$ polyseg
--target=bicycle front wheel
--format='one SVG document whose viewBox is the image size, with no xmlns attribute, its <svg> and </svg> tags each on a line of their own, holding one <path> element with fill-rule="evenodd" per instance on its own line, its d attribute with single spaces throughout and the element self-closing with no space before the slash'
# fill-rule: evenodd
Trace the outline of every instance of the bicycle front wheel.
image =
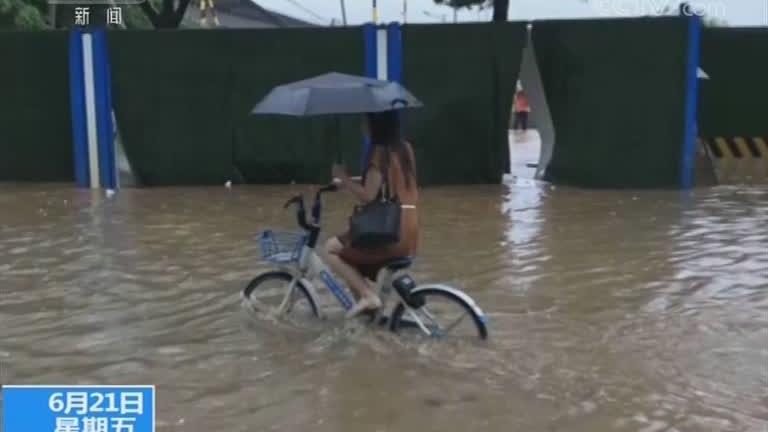
<svg viewBox="0 0 768 432">
<path fill-rule="evenodd" d="M 282 271 L 271 271 L 255 277 L 243 290 L 242 294 L 244 299 L 257 311 L 275 314 L 280 313 L 301 319 L 306 318 L 319 318 L 317 306 L 307 287 L 300 281 L 296 281 L 295 288 L 287 300 L 286 299 L 293 277 L 290 273 Z"/>
<path fill-rule="evenodd" d="M 414 332 L 420 332 L 436 338 L 467 339 L 487 339 L 488 334 L 485 316 L 474 304 L 471 299 L 460 291 L 448 287 L 439 286 L 433 287 L 416 288 L 410 295 L 422 306 L 416 308 L 407 307 L 402 301 L 395 308 L 391 316 L 390 329 L 395 333 Z"/>
</svg>

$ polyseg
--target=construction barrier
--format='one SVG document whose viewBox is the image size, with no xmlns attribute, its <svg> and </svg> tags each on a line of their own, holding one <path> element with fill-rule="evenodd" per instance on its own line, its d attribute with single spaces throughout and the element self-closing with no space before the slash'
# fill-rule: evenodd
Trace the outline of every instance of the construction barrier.
<svg viewBox="0 0 768 432">
<path fill-rule="evenodd" d="M 753 184 L 768 183 L 768 137 L 717 137 L 710 139 L 701 139 L 701 142 L 713 164 L 718 183 L 724 184 L 737 183 Z"/>
<path fill-rule="evenodd" d="M 701 67 L 709 77 L 701 82 L 701 98 L 699 110 L 699 135 L 704 142 L 720 183 L 768 183 L 766 171 L 766 143 L 768 139 L 768 118 L 766 101 L 768 101 L 768 28 L 708 28 L 703 30 Z"/>
<path fill-rule="evenodd" d="M 508 164 L 507 130 L 512 97 L 527 36 L 524 22 L 447 25 L 369 25 L 355 28 L 170 31 L 73 31 L 67 59 L 66 32 L 3 32 L 0 36 L 0 55 L 14 60 L 0 70 L 0 104 L 3 138 L 0 142 L 0 180 L 75 180 L 83 187 L 116 187 L 112 111 L 114 107 L 124 149 L 139 185 L 220 184 L 227 181 L 254 183 L 326 182 L 330 164 L 340 157 L 353 171 L 358 168 L 369 143 L 361 145 L 359 118 L 345 117 L 337 130 L 335 120 L 248 116 L 253 105 L 276 85 L 331 71 L 362 74 L 401 82 L 426 104 L 424 108 L 403 113 L 405 138 L 414 142 L 422 184 L 498 183 Z M 710 157 L 719 181 L 761 181 L 768 122 L 764 121 L 764 101 L 768 99 L 768 59 L 763 52 L 768 43 L 768 29 L 704 29 L 700 38 L 700 21 L 692 17 L 535 21 L 529 43 L 553 127 L 552 157 L 546 156 L 545 180 L 588 187 L 689 187 L 700 175 L 696 136 L 702 137 L 698 148 Z M 696 80 L 699 65 L 712 79 Z"/>
<path fill-rule="evenodd" d="M 330 168 L 335 159 L 341 159 L 352 171 L 358 167 L 361 153 L 361 137 L 360 118 L 356 116 L 319 117 L 306 119 L 280 116 L 250 116 L 249 112 L 274 86 L 311 77 L 333 71 L 358 75 L 364 75 L 364 46 L 363 30 L 359 27 L 328 29 L 282 29 L 231 32 L 232 61 L 231 66 L 235 79 L 231 94 L 232 106 L 230 113 L 233 130 L 233 156 L 236 168 L 244 181 L 251 183 L 322 183 L 330 180 Z M 250 52 L 246 57 L 241 52 Z"/>
<path fill-rule="evenodd" d="M 4 59 L 0 72 L 0 181 L 74 181 L 72 143 L 72 126 L 69 103 L 69 91 L 67 67 L 67 33 L 56 31 L 37 32 L 17 31 L 2 31 L 0 35 L 0 58 Z"/>
<path fill-rule="evenodd" d="M 425 108 L 407 112 L 406 135 L 413 142 L 419 166 L 420 181 L 425 184 L 499 183 L 509 164 L 508 130 L 512 98 L 521 64 L 522 50 L 526 34 L 525 23 L 510 23 L 443 25 L 408 25 L 403 28 L 403 79 L 405 86 L 424 102 Z"/>
<path fill-rule="evenodd" d="M 506 136 L 513 87 L 516 79 L 524 35 L 523 23 L 498 25 L 410 26 L 401 29 L 399 24 L 331 29 L 288 29 L 181 32 L 114 32 L 109 35 L 113 64 L 115 108 L 126 154 L 140 185 L 220 184 L 228 180 L 252 183 L 323 182 L 329 179 L 331 165 L 339 156 L 350 169 L 357 170 L 366 148 L 361 141 L 358 115 L 341 118 L 338 132 L 334 118 L 303 119 L 248 115 L 253 106 L 274 86 L 334 71 L 400 81 L 426 103 L 426 108 L 403 113 L 406 137 L 414 142 L 419 163 L 421 184 L 499 182 L 508 158 Z"/>
<path fill-rule="evenodd" d="M 533 24 L 532 37 L 538 65 L 555 131 L 555 146 L 544 178 L 552 182 L 587 187 L 621 188 L 691 187 L 695 153 L 695 110 L 698 20 L 686 17 L 655 18 L 538 21 Z"/>
<path fill-rule="evenodd" d="M 362 75 L 363 64 L 361 30 L 357 28 L 340 29 L 298 29 L 178 31 L 174 32 L 114 32 L 109 35 L 113 61 L 115 109 L 126 155 L 140 185 L 222 184 L 226 181 L 256 183 L 320 182 L 328 180 L 335 150 L 341 142 L 347 150 L 346 155 L 356 167 L 360 151 L 359 120 L 343 119 L 341 135 L 337 140 L 332 133 L 333 120 L 327 119 L 304 119 L 273 116 L 249 116 L 251 109 L 274 86 L 331 71 Z"/>
</svg>

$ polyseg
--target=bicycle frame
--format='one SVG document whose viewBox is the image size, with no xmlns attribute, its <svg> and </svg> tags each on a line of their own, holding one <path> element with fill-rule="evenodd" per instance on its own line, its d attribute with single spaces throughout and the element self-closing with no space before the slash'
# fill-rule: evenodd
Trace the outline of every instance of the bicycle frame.
<svg viewBox="0 0 768 432">
<path fill-rule="evenodd" d="M 292 198 L 285 207 L 296 202 L 299 206 L 297 217 L 299 225 L 309 233 L 309 241 L 302 248 L 297 261 L 291 263 L 277 264 L 278 269 L 291 275 L 292 279 L 278 309 L 279 314 L 285 313 L 299 281 L 306 288 L 315 305 L 319 305 L 318 298 L 313 280 L 319 279 L 334 296 L 344 310 L 348 310 L 353 306 L 354 302 L 332 274 L 330 269 L 315 249 L 320 230 L 319 224 L 321 211 L 320 200 L 320 195 L 323 191 L 336 190 L 329 186 L 318 191 L 312 210 L 312 215 L 315 223 L 311 224 L 306 223 L 303 197 L 299 196 Z M 394 270 L 386 267 L 378 272 L 375 287 L 382 302 L 382 307 L 378 309 L 374 316 L 375 322 L 379 323 L 393 290 L 393 281 L 406 271 Z M 471 298 L 461 291 L 450 286 L 439 284 L 416 285 L 411 292 L 416 294 L 420 291 L 430 289 L 448 292 L 461 299 L 486 323 L 487 317 Z M 407 316 L 427 335 L 435 335 L 402 297 L 395 291 L 396 300 L 405 306 Z M 323 311 L 319 306 L 317 311 L 321 318 L 325 318 Z"/>
<path fill-rule="evenodd" d="M 299 260 L 291 265 L 283 264 L 277 268 L 291 275 L 292 279 L 278 309 L 278 315 L 287 312 L 297 284 L 299 281 L 306 289 L 314 304 L 318 306 L 317 311 L 320 318 L 325 319 L 325 314 L 319 304 L 315 285 L 312 281 L 318 278 L 323 283 L 345 310 L 350 309 L 354 303 L 332 274 L 328 267 L 314 249 L 308 246 L 303 246 Z M 383 304 L 373 316 L 372 322 L 379 323 L 386 323 L 388 318 L 383 315 L 389 303 L 389 300 L 393 293 L 396 301 L 405 307 L 406 320 L 414 324 L 429 336 L 440 336 L 442 331 L 436 332 L 432 324 L 436 324 L 426 308 L 421 310 L 427 317 L 426 322 L 416 313 L 416 309 L 412 308 L 393 288 L 393 280 L 406 272 L 402 270 L 395 271 L 385 268 L 378 273 L 375 287 Z M 471 298 L 460 290 L 441 284 L 423 284 L 415 287 L 411 292 L 415 294 L 425 290 L 438 290 L 448 292 L 462 299 L 480 318 L 483 323 L 487 323 L 487 317 Z"/>
<path fill-rule="evenodd" d="M 285 312 L 293 295 L 297 282 L 301 282 L 307 289 L 314 303 L 318 304 L 315 286 L 312 280 L 319 278 L 340 304 L 346 310 L 350 309 L 354 303 L 333 276 L 330 270 L 313 248 L 304 245 L 298 263 L 290 266 L 281 266 L 280 269 L 292 275 L 293 278 L 277 312 L 281 314 Z M 395 276 L 404 272 L 385 269 L 379 270 L 376 283 L 376 288 L 382 302 L 382 306 L 374 316 L 373 322 L 380 322 L 384 310 L 393 291 L 392 282 Z M 413 291 L 434 288 L 450 291 L 466 300 L 470 306 L 482 315 L 482 311 L 476 306 L 473 300 L 460 291 L 448 286 L 436 284 L 418 285 Z M 395 292 L 396 300 L 404 305 L 409 318 L 426 334 L 432 337 L 433 333 L 424 322 L 402 298 Z M 321 318 L 326 318 L 321 308 L 317 310 Z"/>
<path fill-rule="evenodd" d="M 301 195 L 294 197 L 286 203 L 285 208 L 294 203 L 299 205 L 297 214 L 298 224 L 310 234 L 309 243 L 303 246 L 297 263 L 288 266 L 284 265 L 280 268 L 294 277 L 279 309 L 279 314 L 284 312 L 293 293 L 297 281 L 301 281 L 308 290 L 317 306 L 317 297 L 312 280 L 319 278 L 344 309 L 348 310 L 354 305 L 353 301 L 332 274 L 329 268 L 315 250 L 316 243 L 320 232 L 321 203 L 320 199 L 322 192 L 334 191 L 338 188 L 335 184 L 331 184 L 320 189 L 315 196 L 315 202 L 312 207 L 313 224 L 308 224 L 305 217 L 304 199 Z"/>
<path fill-rule="evenodd" d="M 297 264 L 280 266 L 280 269 L 294 276 L 290 286 L 283 299 L 279 312 L 284 312 L 295 288 L 296 282 L 300 281 L 308 290 L 317 305 L 317 298 L 316 287 L 312 280 L 319 279 L 334 296 L 339 303 L 345 310 L 349 310 L 354 304 L 348 293 L 338 282 L 327 265 L 313 248 L 305 245 L 302 250 Z M 383 302 L 389 295 L 392 278 L 395 273 L 387 269 L 382 269 L 377 277 L 376 288 Z"/>
<path fill-rule="evenodd" d="M 306 281 L 314 290 L 314 285 L 311 281 L 318 278 L 324 283 L 326 287 L 334 296 L 343 308 L 347 310 L 353 306 L 354 302 L 334 277 L 329 268 L 312 247 L 304 246 L 301 253 L 299 261 L 298 268 L 304 279 L 309 279 Z"/>
</svg>

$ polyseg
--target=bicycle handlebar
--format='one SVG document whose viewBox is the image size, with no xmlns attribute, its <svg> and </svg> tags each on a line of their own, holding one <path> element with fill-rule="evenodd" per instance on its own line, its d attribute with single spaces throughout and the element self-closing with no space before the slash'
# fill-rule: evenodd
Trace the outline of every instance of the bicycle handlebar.
<svg viewBox="0 0 768 432">
<path fill-rule="evenodd" d="M 300 227 L 308 231 L 319 229 L 319 224 L 322 208 L 321 195 L 326 192 L 334 192 L 338 190 L 338 185 L 334 183 L 329 184 L 320 188 L 316 193 L 314 202 L 311 210 L 313 222 L 310 226 L 306 219 L 306 211 L 303 194 L 296 195 L 290 199 L 285 203 L 284 208 L 287 208 L 293 204 L 297 204 L 297 222 Z"/>
</svg>

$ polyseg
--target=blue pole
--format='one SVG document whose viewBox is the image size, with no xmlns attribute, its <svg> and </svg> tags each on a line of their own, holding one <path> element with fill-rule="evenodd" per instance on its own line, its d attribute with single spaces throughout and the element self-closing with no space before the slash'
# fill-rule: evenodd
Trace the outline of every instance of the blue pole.
<svg viewBox="0 0 768 432">
<path fill-rule="evenodd" d="M 387 68 L 389 81 L 397 82 L 402 84 L 403 78 L 403 53 L 401 25 L 396 22 L 392 22 L 387 27 L 387 48 L 388 54 L 387 59 L 388 63 Z M 403 115 L 400 111 L 398 114 L 402 124 Z"/>
<path fill-rule="evenodd" d="M 105 91 L 106 105 L 107 131 L 110 145 L 109 150 L 110 171 L 112 174 L 112 188 L 119 188 L 116 148 L 117 144 L 115 141 L 116 133 L 115 119 L 113 116 L 113 110 L 112 87 L 111 66 L 109 54 L 109 45 L 107 37 L 107 32 L 105 31 L 104 43 L 105 63 Z"/>
<path fill-rule="evenodd" d="M 688 48 L 686 74 L 685 126 L 682 154 L 681 177 L 681 187 L 687 189 L 693 187 L 696 150 L 697 135 L 698 87 L 698 80 L 697 73 L 700 61 L 701 33 L 701 18 L 694 15 L 688 18 Z"/>
<path fill-rule="evenodd" d="M 116 188 L 115 157 L 111 109 L 111 104 L 109 100 L 109 69 L 107 53 L 106 32 L 101 28 L 93 31 L 94 70 L 95 104 L 96 110 L 98 145 L 99 151 L 99 161 L 100 183 L 102 187 L 112 189 Z"/>
<path fill-rule="evenodd" d="M 376 26 L 372 23 L 363 24 L 365 55 L 365 77 L 376 78 L 377 65 L 376 64 L 377 55 L 376 34 Z"/>
<path fill-rule="evenodd" d="M 69 32 L 69 72 L 71 113 L 73 140 L 74 169 L 76 185 L 82 188 L 88 188 L 90 183 L 88 160 L 88 152 L 86 124 L 84 77 L 82 32 L 76 28 Z"/>
<path fill-rule="evenodd" d="M 365 76 L 371 78 L 377 78 L 377 60 L 376 25 L 373 23 L 366 23 L 363 27 L 364 40 Z M 361 172 L 367 168 L 366 163 L 371 145 L 370 141 L 366 138 L 363 143 L 363 151 L 361 157 Z"/>
<path fill-rule="evenodd" d="M 387 29 L 388 71 L 388 79 L 395 82 L 402 83 L 403 53 L 401 27 L 399 23 L 393 22 L 388 25 Z"/>
</svg>

